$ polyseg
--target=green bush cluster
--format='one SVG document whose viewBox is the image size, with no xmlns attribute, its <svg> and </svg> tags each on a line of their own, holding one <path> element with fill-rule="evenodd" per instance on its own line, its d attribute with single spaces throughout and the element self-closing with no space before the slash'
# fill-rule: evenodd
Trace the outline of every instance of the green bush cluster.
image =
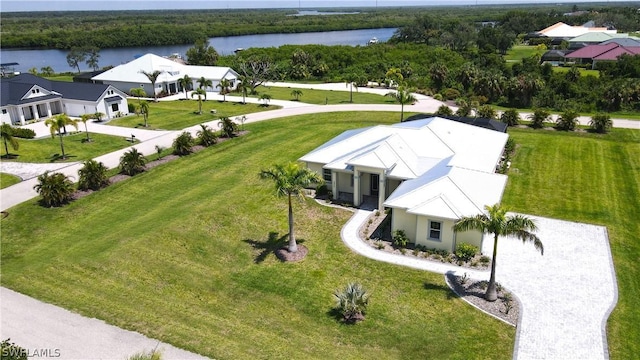
<svg viewBox="0 0 640 360">
<path fill-rule="evenodd" d="M 406 248 L 408 244 L 409 240 L 409 239 L 406 234 L 403 230 L 395 230 L 393 236 L 393 245 L 399 248 Z"/>
<path fill-rule="evenodd" d="M 19 138 L 29 139 L 33 139 L 34 138 L 36 134 L 35 133 L 32 129 L 26 128 L 12 128 L 12 136 Z"/>
<path fill-rule="evenodd" d="M 478 252 L 478 247 L 465 243 L 461 243 L 456 246 L 455 255 L 457 259 L 465 262 L 470 261 Z"/>
</svg>

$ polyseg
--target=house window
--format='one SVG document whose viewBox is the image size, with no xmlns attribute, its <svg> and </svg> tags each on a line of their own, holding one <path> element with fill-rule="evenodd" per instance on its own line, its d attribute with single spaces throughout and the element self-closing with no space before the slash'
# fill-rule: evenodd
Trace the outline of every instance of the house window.
<svg viewBox="0 0 640 360">
<path fill-rule="evenodd" d="M 433 221 L 429 221 L 429 228 L 428 239 L 431 240 L 435 240 L 440 241 L 441 239 L 441 235 L 442 223 L 440 222 Z"/>
<path fill-rule="evenodd" d="M 331 182 L 332 180 L 332 171 L 329 169 L 323 169 L 323 179 L 327 182 Z"/>
<path fill-rule="evenodd" d="M 7 109 L 2 109 L 2 114 L 7 114 Z"/>
<path fill-rule="evenodd" d="M 119 104 L 117 103 L 113 103 L 111 106 L 112 111 L 116 112 L 119 111 Z"/>
</svg>

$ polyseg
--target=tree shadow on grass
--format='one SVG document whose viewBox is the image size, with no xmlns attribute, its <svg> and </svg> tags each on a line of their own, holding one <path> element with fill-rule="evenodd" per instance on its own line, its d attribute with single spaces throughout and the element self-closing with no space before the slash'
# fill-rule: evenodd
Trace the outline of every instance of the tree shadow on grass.
<svg viewBox="0 0 640 360">
<path fill-rule="evenodd" d="M 453 299 L 458 297 L 456 293 L 447 286 L 446 285 L 436 284 L 428 282 L 424 282 L 423 286 L 425 290 L 432 291 L 439 293 L 448 299 L 448 300 Z"/>
<path fill-rule="evenodd" d="M 16 154 L 10 153 L 8 154 L 4 154 L 0 156 L 1 159 L 9 160 L 16 159 L 19 157 L 19 154 Z"/>
<path fill-rule="evenodd" d="M 266 240 L 260 240 L 248 239 L 242 240 L 246 243 L 252 246 L 251 247 L 258 251 L 258 255 L 254 258 L 254 263 L 258 264 L 263 262 L 269 254 L 273 253 L 275 256 L 275 251 L 280 248 L 286 245 L 286 241 L 288 234 L 279 237 L 279 232 L 269 232 L 268 236 Z"/>
<path fill-rule="evenodd" d="M 56 154 L 58 153 L 54 154 L 49 157 L 49 162 L 53 163 L 55 162 L 68 160 L 72 158 L 76 158 L 78 156 L 74 155 L 65 154 L 64 158 L 61 154 Z"/>
</svg>

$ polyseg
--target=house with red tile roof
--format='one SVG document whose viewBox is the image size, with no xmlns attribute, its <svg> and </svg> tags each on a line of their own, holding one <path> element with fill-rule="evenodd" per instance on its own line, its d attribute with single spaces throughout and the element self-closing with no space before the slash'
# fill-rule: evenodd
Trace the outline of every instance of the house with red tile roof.
<svg viewBox="0 0 640 360">
<path fill-rule="evenodd" d="M 591 45 L 577 50 L 566 55 L 565 58 L 568 61 L 573 61 L 584 64 L 592 63 L 592 68 L 595 68 L 596 61 L 616 61 L 621 54 L 635 55 L 640 54 L 640 46 L 631 46 L 629 47 L 620 45 L 614 42 L 605 44 Z"/>
</svg>

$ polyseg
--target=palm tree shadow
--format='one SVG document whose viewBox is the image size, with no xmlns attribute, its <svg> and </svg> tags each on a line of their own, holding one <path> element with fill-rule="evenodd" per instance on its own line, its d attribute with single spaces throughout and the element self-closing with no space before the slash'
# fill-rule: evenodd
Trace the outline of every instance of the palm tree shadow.
<svg viewBox="0 0 640 360">
<path fill-rule="evenodd" d="M 51 155 L 49 158 L 49 162 L 53 163 L 59 161 L 63 161 L 68 159 L 77 157 L 78 156 L 74 155 L 65 154 L 64 158 L 61 154 L 56 154 L 58 153 Z"/>
<path fill-rule="evenodd" d="M 436 284 L 428 282 L 425 282 L 423 285 L 424 289 L 430 291 L 435 291 L 441 293 L 444 297 L 445 295 L 448 300 L 458 297 L 456 293 L 446 285 Z"/>
<path fill-rule="evenodd" d="M 248 239 L 242 240 L 246 243 L 252 246 L 254 249 L 259 251 L 258 255 L 254 258 L 254 263 L 258 264 L 263 262 L 271 252 L 275 255 L 276 250 L 285 246 L 288 233 L 280 237 L 278 232 L 269 232 L 268 237 L 265 241 L 256 240 L 252 239 Z"/>
</svg>

